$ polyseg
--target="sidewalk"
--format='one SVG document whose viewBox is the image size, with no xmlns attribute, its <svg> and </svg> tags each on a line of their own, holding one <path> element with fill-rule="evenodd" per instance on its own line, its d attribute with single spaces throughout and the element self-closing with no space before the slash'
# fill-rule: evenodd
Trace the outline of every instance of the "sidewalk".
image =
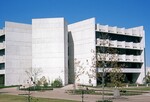
<svg viewBox="0 0 150 102">
<path fill-rule="evenodd" d="M 65 88 L 58 88 L 60 89 L 56 89 L 48 91 L 36 92 L 38 91 L 32 92 L 31 96 L 37 97 L 48 98 L 62 99 L 73 100 L 81 101 L 81 95 L 73 95 L 66 93 Z M 132 96 L 124 96 L 119 99 L 113 99 L 113 102 L 150 102 L 150 93 L 147 93 L 147 94 Z M 0 93 L 15 95 L 27 94 L 29 92 L 25 91 L 21 91 L 16 89 L 18 88 L 7 88 L 3 89 L 0 89 Z M 84 101 L 87 102 L 94 102 L 101 99 L 103 97 L 100 95 L 84 95 Z M 105 98 L 110 99 L 112 99 L 112 96 L 108 96 L 106 97 L 105 95 Z"/>
</svg>

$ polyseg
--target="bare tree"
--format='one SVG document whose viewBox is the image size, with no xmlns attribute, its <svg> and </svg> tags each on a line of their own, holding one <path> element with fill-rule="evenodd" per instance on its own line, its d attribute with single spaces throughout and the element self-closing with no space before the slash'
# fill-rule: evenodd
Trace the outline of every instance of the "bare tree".
<svg viewBox="0 0 150 102">
<path fill-rule="evenodd" d="M 80 76 L 84 74 L 85 72 L 85 68 L 83 63 L 80 62 L 82 61 L 78 61 L 75 57 L 74 62 L 74 91 L 76 88 L 76 82 L 80 81 Z"/>
<path fill-rule="evenodd" d="M 30 68 L 32 69 L 28 70 L 25 71 L 29 79 L 33 81 L 34 84 L 37 84 L 37 78 L 41 75 L 42 71 L 42 69 L 40 68 Z"/>
<path fill-rule="evenodd" d="M 37 77 L 41 75 L 42 71 L 41 68 L 30 68 L 32 69 L 28 70 L 25 71 L 28 77 L 27 83 L 28 85 L 28 102 L 31 102 L 32 98 L 31 97 L 30 88 L 33 84 L 35 86 L 37 83 Z"/>
</svg>

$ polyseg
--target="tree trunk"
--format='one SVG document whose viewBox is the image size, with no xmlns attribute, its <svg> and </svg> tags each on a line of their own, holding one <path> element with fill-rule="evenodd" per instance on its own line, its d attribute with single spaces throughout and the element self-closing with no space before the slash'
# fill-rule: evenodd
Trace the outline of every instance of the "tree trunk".
<svg viewBox="0 0 150 102">
<path fill-rule="evenodd" d="M 114 91 L 114 98 L 116 98 L 120 97 L 120 92 L 118 88 L 115 88 Z"/>
</svg>

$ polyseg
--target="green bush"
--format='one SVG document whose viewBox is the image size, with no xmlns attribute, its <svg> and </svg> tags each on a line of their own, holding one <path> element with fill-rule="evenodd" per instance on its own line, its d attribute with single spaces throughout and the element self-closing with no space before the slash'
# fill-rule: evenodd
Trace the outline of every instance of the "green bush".
<svg viewBox="0 0 150 102">
<path fill-rule="evenodd" d="M 46 82 L 43 84 L 45 88 L 48 87 L 48 83 Z"/>
<path fill-rule="evenodd" d="M 22 88 L 19 90 L 25 90 L 36 91 L 49 90 L 53 90 L 53 88 L 49 86 L 46 87 L 42 86 L 31 86 L 33 87 L 26 88 Z"/>
<path fill-rule="evenodd" d="M 57 88 L 62 87 L 62 80 L 60 79 L 54 79 L 56 80 L 52 83 L 51 84 L 52 87 Z"/>
</svg>

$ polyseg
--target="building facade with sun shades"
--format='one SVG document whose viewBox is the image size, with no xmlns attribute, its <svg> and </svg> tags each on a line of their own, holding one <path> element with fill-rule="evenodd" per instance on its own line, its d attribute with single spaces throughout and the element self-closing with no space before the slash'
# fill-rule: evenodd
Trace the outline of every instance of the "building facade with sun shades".
<svg viewBox="0 0 150 102">
<path fill-rule="evenodd" d="M 59 77 L 62 81 L 63 85 L 66 85 L 70 83 L 83 84 L 88 85 L 92 85 L 96 86 L 99 82 L 97 79 L 96 74 L 97 72 L 101 73 L 103 68 L 98 68 L 94 65 L 95 61 L 93 58 L 99 54 L 107 54 L 105 53 L 97 52 L 100 47 L 116 49 L 118 51 L 115 53 L 117 63 L 123 65 L 122 69 L 122 73 L 126 75 L 125 81 L 131 83 L 143 83 L 143 79 L 145 76 L 146 71 L 145 66 L 145 34 L 143 26 L 136 27 L 127 29 L 123 28 L 113 27 L 106 25 L 101 25 L 96 23 L 95 18 L 92 18 L 71 24 L 67 23 L 64 18 L 42 18 L 40 19 L 33 19 L 31 24 L 25 24 L 10 22 L 6 22 L 4 28 L 0 30 L 0 84 L 9 85 L 21 85 L 27 83 L 28 77 L 25 72 L 34 68 L 41 68 L 42 71 L 41 76 L 45 76 L 50 83 Z M 107 53 L 108 57 L 104 60 L 107 62 L 111 61 L 109 57 L 115 54 L 110 53 Z M 101 35 L 105 35 L 110 36 L 105 39 L 101 37 Z M 101 45 L 104 40 L 108 43 L 104 46 Z M 113 69 L 109 66 L 106 66 L 106 68 Z M 76 65 L 75 61 L 80 62 Z M 81 69 L 76 69 L 79 67 Z M 75 76 L 78 74 L 78 77 Z"/>
</svg>

